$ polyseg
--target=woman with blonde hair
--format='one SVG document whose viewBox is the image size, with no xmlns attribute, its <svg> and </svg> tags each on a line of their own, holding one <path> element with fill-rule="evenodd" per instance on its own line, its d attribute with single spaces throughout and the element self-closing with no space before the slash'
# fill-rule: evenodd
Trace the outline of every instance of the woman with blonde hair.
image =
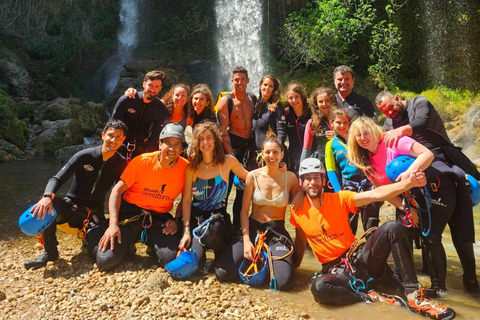
<svg viewBox="0 0 480 320">
<path fill-rule="evenodd" d="M 393 146 L 387 146 L 384 140 L 385 131 L 371 119 L 366 117 L 360 117 L 351 124 L 347 147 L 350 162 L 364 171 L 375 186 L 392 183 L 386 173 L 386 165 L 399 155 L 408 155 L 415 158 L 412 164 L 402 173 L 398 176 L 397 181 L 405 179 L 414 170 L 418 168 L 425 171 L 427 179 L 427 192 L 422 192 L 418 189 L 412 190 L 411 194 L 403 198 L 398 197 L 389 201 L 397 207 L 397 219 L 402 220 L 410 237 L 413 238 L 414 230 L 411 226 L 421 227 L 424 256 L 431 279 L 431 288 L 438 293 L 446 289 L 446 255 L 441 241 L 443 231 L 454 211 L 456 201 L 461 200 L 456 198 L 456 186 L 454 173 L 444 162 L 434 159 L 433 153 L 424 146 L 407 136 L 400 137 Z M 465 271 L 469 268 L 469 264 L 461 261 Z M 419 209 L 422 214 L 419 218 L 415 207 Z"/>
</svg>

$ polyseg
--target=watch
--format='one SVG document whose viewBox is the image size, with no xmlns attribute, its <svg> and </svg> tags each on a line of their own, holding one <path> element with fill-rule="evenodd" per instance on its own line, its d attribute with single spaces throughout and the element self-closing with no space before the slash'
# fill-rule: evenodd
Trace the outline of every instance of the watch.
<svg viewBox="0 0 480 320">
<path fill-rule="evenodd" d="M 53 193 L 46 193 L 45 195 L 44 193 L 42 197 L 52 198 L 50 199 L 53 201 L 55 197 L 55 194 Z"/>
</svg>

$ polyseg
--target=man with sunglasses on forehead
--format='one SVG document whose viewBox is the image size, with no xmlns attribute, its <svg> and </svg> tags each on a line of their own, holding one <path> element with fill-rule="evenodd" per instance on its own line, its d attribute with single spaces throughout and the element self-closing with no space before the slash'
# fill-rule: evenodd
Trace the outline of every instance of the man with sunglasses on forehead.
<svg viewBox="0 0 480 320">
<path fill-rule="evenodd" d="M 120 263 L 126 257 L 135 253 L 135 243 L 140 240 L 149 247 L 148 251 L 155 255 L 160 266 L 164 266 L 169 262 L 175 259 L 180 238 L 178 231 L 178 223 L 169 212 L 173 207 L 174 201 L 183 190 L 185 182 L 185 173 L 189 162 L 180 156 L 184 139 L 184 131 L 182 125 L 171 123 L 165 126 L 160 135 L 159 151 L 140 155 L 133 159 L 122 174 L 119 181 L 113 189 L 109 201 L 110 219 L 108 228 L 100 240 L 96 254 L 96 262 L 100 271 L 110 270 Z M 181 213 L 177 210 L 177 217 Z"/>
</svg>

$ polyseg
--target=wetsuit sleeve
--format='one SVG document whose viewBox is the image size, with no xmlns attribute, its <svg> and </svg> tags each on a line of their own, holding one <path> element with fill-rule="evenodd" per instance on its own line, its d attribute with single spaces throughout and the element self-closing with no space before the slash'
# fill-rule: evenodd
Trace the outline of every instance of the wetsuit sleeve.
<svg viewBox="0 0 480 320">
<path fill-rule="evenodd" d="M 335 192 L 339 192 L 341 190 L 341 186 L 336 172 L 336 164 L 332 146 L 332 142 L 335 140 L 333 139 L 327 142 L 325 149 L 325 162 L 327 173 L 328 178 Z"/>
<path fill-rule="evenodd" d="M 44 193 L 57 193 L 63 184 L 69 180 L 72 175 L 76 172 L 77 168 L 80 163 L 80 155 L 81 154 L 77 153 L 67 162 L 59 172 L 49 180 L 45 189 Z"/>
<path fill-rule="evenodd" d="M 160 115 L 158 119 L 153 122 L 152 130 L 148 140 L 149 151 L 158 150 L 159 141 L 159 137 L 162 129 L 163 129 L 163 125 L 167 117 L 168 113 L 168 112 L 164 104 L 160 102 L 160 105 L 156 106 L 160 108 Z"/>
<path fill-rule="evenodd" d="M 124 101 L 129 98 L 125 97 L 127 96 L 123 96 L 119 98 L 115 106 L 111 116 L 111 120 L 115 119 L 124 121 L 124 118 L 125 107 Z M 137 96 L 136 94 L 135 99 L 138 99 L 138 95 Z"/>
<path fill-rule="evenodd" d="M 431 109 L 433 107 L 426 98 L 422 97 L 418 97 L 407 102 L 412 103 L 411 110 L 408 110 L 408 115 L 410 119 L 409 124 L 413 130 L 413 134 L 417 134 L 423 132 L 428 129 L 428 124 L 427 124 Z"/>
<path fill-rule="evenodd" d="M 285 142 L 287 134 L 286 133 L 286 118 L 285 111 L 282 104 L 279 103 L 275 111 L 276 111 L 276 118 L 277 138 L 283 143 Z"/>
<path fill-rule="evenodd" d="M 305 159 L 311 156 L 312 152 L 311 150 L 313 142 L 314 136 L 313 132 L 311 130 L 311 124 L 312 120 L 310 119 L 305 126 L 304 141 L 301 157 L 300 162 L 301 162 Z"/>
</svg>

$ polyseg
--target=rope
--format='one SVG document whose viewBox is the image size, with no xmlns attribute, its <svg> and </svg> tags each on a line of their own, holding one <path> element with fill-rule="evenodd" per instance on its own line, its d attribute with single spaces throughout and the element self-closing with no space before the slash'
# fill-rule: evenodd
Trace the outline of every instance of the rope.
<svg viewBox="0 0 480 320">
<path fill-rule="evenodd" d="M 201 240 L 206 234 L 209 229 L 210 223 L 214 220 L 223 216 L 222 215 L 221 213 L 215 213 L 217 214 L 212 214 L 209 218 L 205 220 L 199 225 L 194 229 L 192 233 L 195 239 L 199 240 L 200 243 L 203 247 L 204 245 L 201 241 Z M 204 227 L 203 232 L 202 231 L 202 227 L 203 229 Z"/>
</svg>

